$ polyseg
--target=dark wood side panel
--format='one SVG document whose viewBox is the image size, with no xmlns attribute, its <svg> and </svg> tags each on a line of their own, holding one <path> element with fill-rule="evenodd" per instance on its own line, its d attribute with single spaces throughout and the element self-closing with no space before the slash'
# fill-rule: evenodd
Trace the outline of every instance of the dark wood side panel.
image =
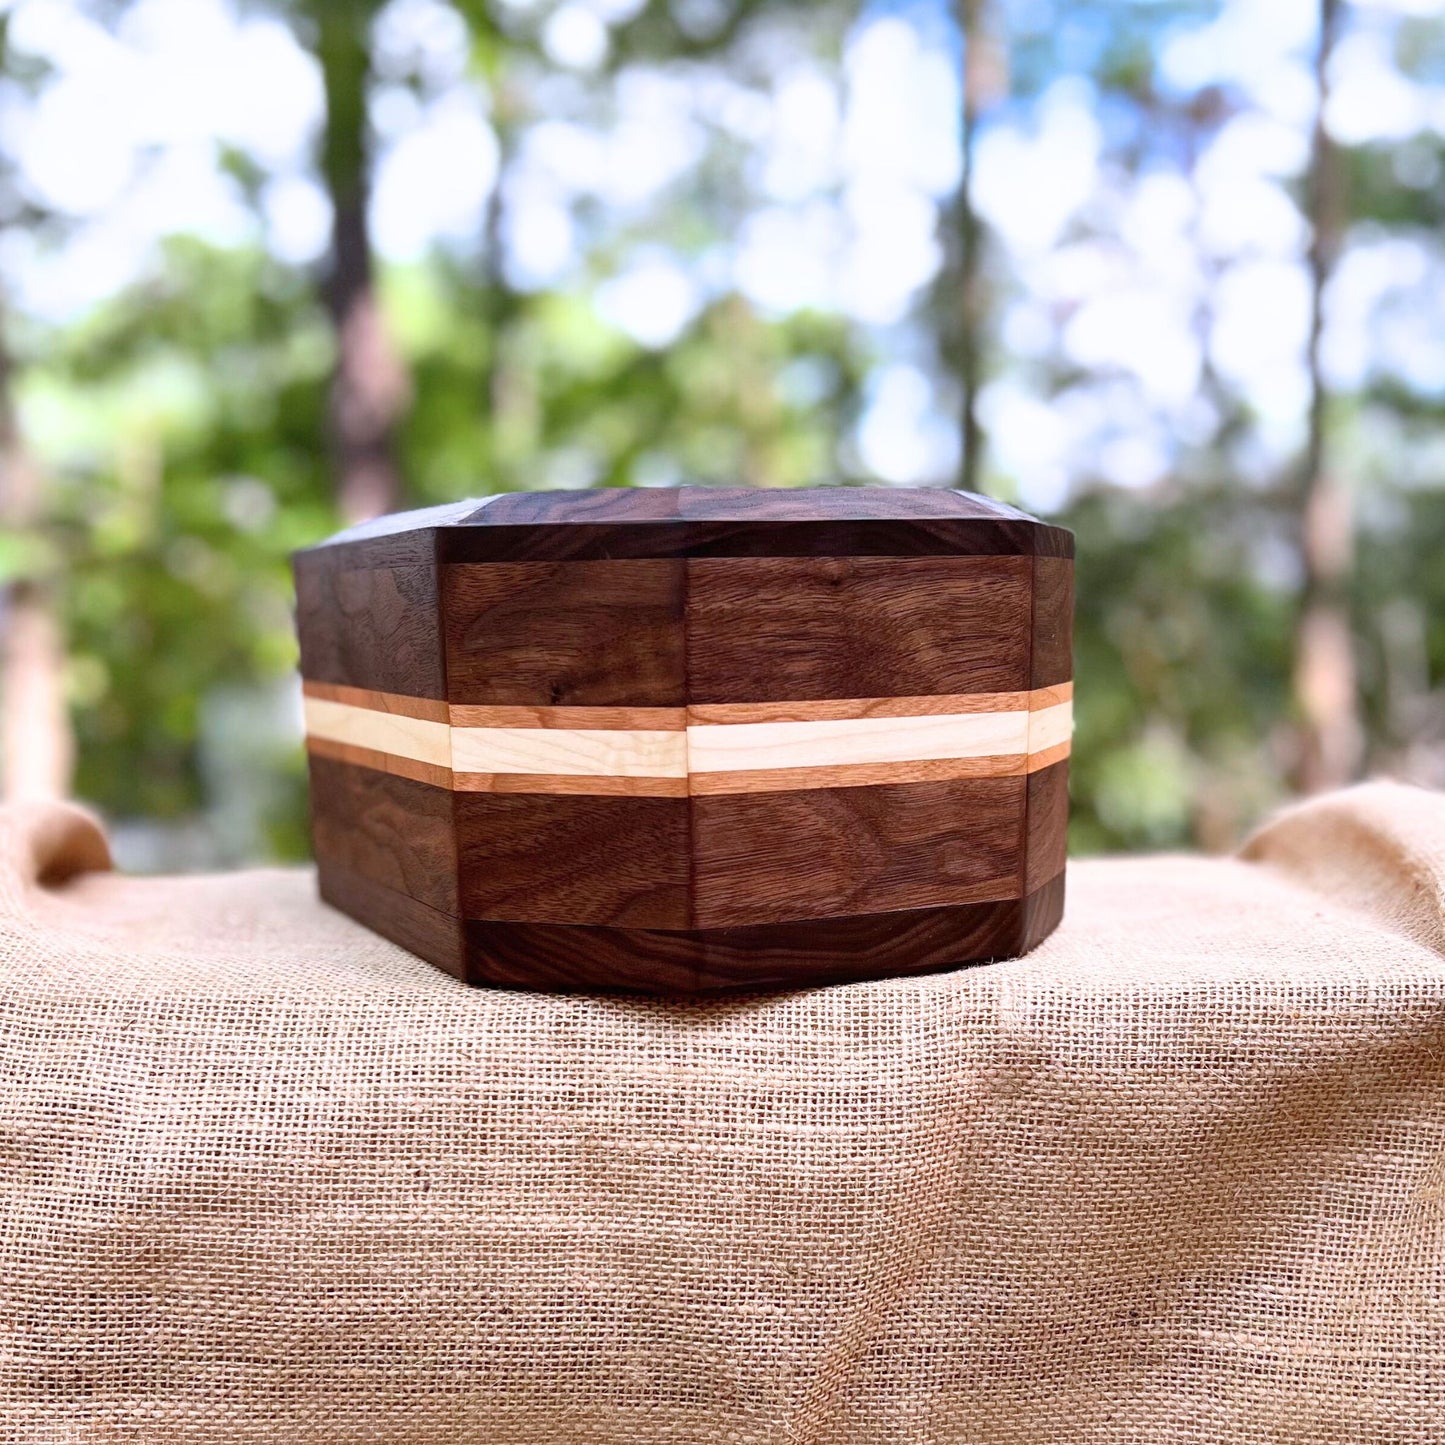
<svg viewBox="0 0 1445 1445">
<path fill-rule="evenodd" d="M 453 914 L 458 913 L 457 860 L 452 810 L 453 794 L 446 788 L 313 754 L 309 756 L 313 847 L 318 863 L 339 865 L 354 874 L 406 894 L 431 907 Z"/>
<path fill-rule="evenodd" d="M 369 928 L 457 978 L 467 981 L 466 949 L 461 921 L 410 896 L 356 873 L 335 862 L 322 859 L 318 865 L 319 892 L 324 900 Z"/>
<path fill-rule="evenodd" d="M 362 568 L 339 567 L 324 549 L 296 557 L 297 614 L 302 676 L 316 681 L 441 700 L 446 696 L 435 565 L 430 562 Z"/>
<path fill-rule="evenodd" d="M 683 652 L 684 562 L 645 560 L 445 566 L 442 583 L 446 660 L 451 703 L 479 705 L 680 706 L 685 703 Z"/>
<path fill-rule="evenodd" d="M 1068 797 L 1068 761 L 1064 760 L 1029 775 L 1027 779 L 1027 831 L 1024 891 L 1033 892 L 1047 881 L 1064 872 L 1067 853 Z"/>
<path fill-rule="evenodd" d="M 1036 557 L 1033 561 L 1034 590 L 1033 607 L 1033 634 L 1030 688 L 1052 686 L 1073 679 L 1073 655 L 1074 564 L 1070 560 Z"/>
<path fill-rule="evenodd" d="M 460 912 L 468 918 L 609 925 L 644 928 L 688 927 L 688 799 L 684 797 L 558 796 L 493 793 L 456 794 L 455 804 L 462 883 Z"/>
<path fill-rule="evenodd" d="M 1017 898 L 1022 891 L 1025 777 L 999 777 L 692 798 L 693 926 L 712 928 Z"/>
<path fill-rule="evenodd" d="M 1022 918 L 1022 935 L 1018 949 L 1019 954 L 1031 951 L 1053 933 L 1062 921 L 1065 905 L 1066 875 L 1061 872 L 1040 887 L 1025 897 Z"/>
<path fill-rule="evenodd" d="M 1012 957 L 1039 942 L 1057 923 L 1062 911 L 1062 876 L 1028 898 L 733 929 L 683 932 L 542 924 L 467 921 L 464 925 L 470 982 L 569 991 L 623 991 L 653 993 L 698 993 L 793 988 L 937 972 L 973 963 Z"/>
<path fill-rule="evenodd" d="M 688 563 L 687 654 L 689 702 L 697 704 L 907 696 L 1026 690 L 1029 685 L 1032 558 L 997 557 L 910 559 L 853 558 L 824 560 L 770 559 L 695 560 Z"/>
</svg>

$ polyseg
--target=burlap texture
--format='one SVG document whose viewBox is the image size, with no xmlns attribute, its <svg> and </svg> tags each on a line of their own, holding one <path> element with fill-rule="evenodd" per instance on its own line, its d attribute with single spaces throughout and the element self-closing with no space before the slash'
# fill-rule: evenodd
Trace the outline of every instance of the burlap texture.
<svg viewBox="0 0 1445 1445">
<path fill-rule="evenodd" d="M 1064 928 L 1031 958 L 952 974 L 743 1000 L 679 1003 L 470 991 L 318 904 L 305 872 L 159 880 L 72 873 L 105 858 L 98 834 L 78 813 L 10 812 L 0 828 L 0 1127 L 0 1439 L 209 1445 L 799 1443 L 1429 1442 L 1445 1440 L 1445 799 L 1378 784 L 1307 806 L 1263 831 L 1242 860 L 1132 859 L 1075 865 Z"/>
</svg>

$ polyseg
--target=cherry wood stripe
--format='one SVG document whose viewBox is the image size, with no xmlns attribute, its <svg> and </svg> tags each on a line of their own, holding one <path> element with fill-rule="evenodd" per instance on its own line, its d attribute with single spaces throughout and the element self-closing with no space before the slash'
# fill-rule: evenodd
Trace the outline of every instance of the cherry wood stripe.
<svg viewBox="0 0 1445 1445">
<path fill-rule="evenodd" d="M 1073 700 L 1072 682 L 1028 691 L 725 704 L 697 704 L 684 707 L 525 706 L 455 704 L 306 679 L 302 690 L 307 697 L 469 728 L 637 729 L 682 731 L 687 725 L 723 725 L 775 722 L 803 722 L 1041 710 Z"/>
<path fill-rule="evenodd" d="M 958 779 L 1021 776 L 1028 772 L 1026 755 L 1015 755 L 953 759 L 930 759 L 913 762 L 870 764 L 848 764 L 800 768 L 779 768 L 691 774 L 688 780 L 691 796 L 717 796 L 744 793 L 784 792 L 811 789 L 914 783 Z"/>
<path fill-rule="evenodd" d="M 452 704 L 449 713 L 451 725 L 461 728 L 488 728 L 683 731 L 688 722 L 687 709 L 680 707 L 479 706 Z"/>
<path fill-rule="evenodd" d="M 861 698 L 769 703 L 692 704 L 685 711 L 688 725 L 724 725 L 780 722 L 846 721 L 882 717 L 911 717 L 1039 710 L 1072 700 L 1072 683 L 1029 691 L 876 698 Z"/>
<path fill-rule="evenodd" d="M 456 786 L 453 773 L 450 769 L 399 755 L 339 742 L 320 737 L 308 736 L 305 746 L 311 756 L 370 769 L 379 772 L 428 784 L 435 787 L 449 789 Z"/>
<path fill-rule="evenodd" d="M 444 701 L 308 679 L 303 679 L 303 696 L 328 702 L 427 721 L 446 723 L 454 722 L 448 704 Z"/>
<path fill-rule="evenodd" d="M 1055 746 L 1029 756 L 1027 760 L 1027 773 L 1037 773 L 1069 758 L 1071 751 L 1071 740 L 1065 740 Z"/>
<path fill-rule="evenodd" d="M 629 797 L 685 797 L 689 795 L 688 777 L 574 775 L 526 773 L 455 772 L 450 785 L 459 792 Z"/>
</svg>

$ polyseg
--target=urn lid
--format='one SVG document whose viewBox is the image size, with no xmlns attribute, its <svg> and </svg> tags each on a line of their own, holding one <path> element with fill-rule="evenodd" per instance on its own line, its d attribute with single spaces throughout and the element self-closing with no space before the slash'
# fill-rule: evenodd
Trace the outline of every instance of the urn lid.
<svg viewBox="0 0 1445 1445">
<path fill-rule="evenodd" d="M 387 542 L 386 554 L 394 557 L 398 537 L 407 533 L 435 534 L 439 562 L 532 561 L 652 557 L 1022 555 L 1073 557 L 1073 535 L 995 499 L 949 489 L 907 489 L 875 486 L 760 489 L 684 486 L 673 488 L 509 492 L 386 516 L 339 532 L 322 547 Z"/>
</svg>

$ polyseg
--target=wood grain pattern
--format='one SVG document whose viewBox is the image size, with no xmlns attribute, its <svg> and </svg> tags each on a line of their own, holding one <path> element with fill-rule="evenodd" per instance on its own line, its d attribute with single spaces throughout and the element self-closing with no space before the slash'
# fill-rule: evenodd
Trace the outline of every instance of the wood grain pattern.
<svg viewBox="0 0 1445 1445">
<path fill-rule="evenodd" d="M 850 719 L 689 726 L 686 733 L 685 770 L 695 775 L 773 768 L 785 769 L 839 765 L 905 764 L 929 760 L 1011 757 L 1028 753 L 1034 718 L 1053 717 L 1052 711 L 1040 714 L 1018 711 Z"/>
<path fill-rule="evenodd" d="M 1052 747 L 1028 755 L 1025 761 L 1025 772 L 1032 773 L 1045 769 L 1067 759 L 1071 753 L 1071 741 L 1064 741 Z"/>
<path fill-rule="evenodd" d="M 458 791 L 476 792 L 544 794 L 582 796 L 661 797 L 685 798 L 690 794 L 689 779 L 683 776 L 674 777 L 637 776 L 615 777 L 599 775 L 563 774 L 458 772 L 451 775 L 449 785 Z"/>
<path fill-rule="evenodd" d="M 685 705 L 683 605 L 686 591 L 685 564 L 674 561 L 600 561 L 562 564 L 511 564 L 444 567 L 441 584 L 449 701 L 466 706 L 543 706 L 680 707 Z"/>
<path fill-rule="evenodd" d="M 1019 955 L 1038 945 L 1056 928 L 1062 916 L 1065 880 L 1062 873 L 1022 899 L 724 930 L 671 931 L 558 924 L 460 920 L 330 862 L 318 868 L 321 897 L 341 911 L 468 984 L 561 991 L 693 994 L 756 992 L 861 982 L 871 979 L 935 973 Z"/>
<path fill-rule="evenodd" d="M 430 562 L 399 566 L 351 569 L 332 566 L 321 550 L 296 557 L 297 612 L 302 674 L 308 680 L 422 698 L 446 698 L 445 672 L 435 568 Z"/>
<path fill-rule="evenodd" d="M 449 706 L 442 700 L 418 697 L 303 679 L 303 697 L 428 721 L 451 724 L 453 720 Z"/>
<path fill-rule="evenodd" d="M 795 557 L 1003 555 L 1073 557 L 1073 537 L 1063 529 L 1047 526 L 1000 502 L 948 490 L 918 491 L 870 488 L 820 488 L 769 491 L 729 488 L 685 488 L 674 490 L 606 490 L 590 493 L 537 493 L 500 495 L 460 523 L 438 529 L 437 542 L 441 561 L 471 563 L 670 557 Z"/>
<path fill-rule="evenodd" d="M 691 799 L 693 927 L 709 928 L 1012 898 L 1021 894 L 1025 778 L 1016 776 L 771 793 L 699 797 Z"/>
<path fill-rule="evenodd" d="M 875 718 L 903 718 L 974 713 L 1036 710 L 1072 700 L 1072 684 L 1032 691 L 863 698 L 844 698 L 819 700 L 710 704 L 691 703 L 684 712 L 687 726 L 773 722 L 804 722 Z"/>
<path fill-rule="evenodd" d="M 687 780 L 687 795 L 697 797 L 747 793 L 770 793 L 831 788 L 915 783 L 955 779 L 1017 777 L 1028 773 L 1034 760 L 1024 754 L 963 758 L 953 758 L 871 764 L 837 764 L 815 767 L 772 767 L 760 769 L 691 774 Z"/>
<path fill-rule="evenodd" d="M 417 781 L 351 765 L 312 753 L 309 758 L 314 846 L 318 861 L 339 866 L 361 877 L 396 890 L 444 912 L 458 915 L 458 856 L 452 793 Z"/>
<path fill-rule="evenodd" d="M 453 703 L 448 710 L 452 726 L 472 728 L 625 729 L 683 731 L 688 721 L 687 709 L 680 707 L 471 706 Z"/>
<path fill-rule="evenodd" d="M 453 795 L 461 878 L 459 913 L 472 918 L 523 921 L 559 921 L 650 928 L 689 927 L 688 799 L 675 797 L 518 795 L 492 792 L 459 792 Z"/>
<path fill-rule="evenodd" d="M 1071 560 L 1037 557 L 1033 561 L 1033 596 L 1032 653 L 1028 687 L 1036 689 L 1067 682 L 1073 677 L 1072 639 L 1073 635 L 1074 565 Z"/>
<path fill-rule="evenodd" d="M 1002 901 L 726 929 L 683 932 L 564 925 L 465 922 L 469 982 L 502 986 L 590 992 L 607 991 L 681 994 L 767 991 L 933 973 L 1016 955 L 1040 942 L 1058 924 L 1063 904 L 1063 875 L 1029 896 Z"/>
<path fill-rule="evenodd" d="M 435 787 L 450 790 L 461 785 L 450 768 L 386 752 L 312 736 L 306 739 L 307 755 L 416 781 Z"/>
<path fill-rule="evenodd" d="M 453 732 L 449 724 L 390 710 L 374 710 L 311 696 L 303 696 L 304 724 L 308 738 L 404 758 L 442 769 L 452 768 Z"/>
<path fill-rule="evenodd" d="M 1024 831 L 1026 842 L 1026 861 L 1023 884 L 1024 891 L 1032 893 L 1045 882 L 1064 872 L 1067 849 L 1068 799 L 1068 765 L 1065 760 L 1030 774 L 1027 780 Z"/>
<path fill-rule="evenodd" d="M 607 729 L 495 728 L 457 728 L 451 731 L 452 767 L 459 772 L 638 778 L 665 778 L 685 780 L 688 772 L 688 733 L 663 730 Z"/>
<path fill-rule="evenodd" d="M 470 949 L 465 939 L 465 926 L 459 918 L 422 902 L 408 894 L 354 872 L 333 859 L 323 856 L 318 859 L 319 891 L 322 899 L 347 915 L 460 980 L 480 983 L 469 963 Z"/>
<path fill-rule="evenodd" d="M 807 712 L 839 710 L 820 704 L 728 705 L 704 709 L 468 708 L 309 683 L 304 701 L 309 748 L 323 756 L 467 791 L 654 796 L 708 795 L 1017 775 L 1046 766 L 1068 753 L 1072 724 L 1072 702 L 1055 701 L 1067 688 L 979 696 L 965 712 L 903 715 L 900 699 L 852 700 L 841 707 L 853 716 L 808 718 Z M 436 717 L 484 718 L 493 725 L 456 727 Z M 676 724 L 698 715 L 729 717 L 728 722 Z M 654 720 L 670 724 L 658 729 L 630 725 Z M 499 719 L 521 719 L 527 726 L 496 725 Z M 559 726 L 562 720 L 613 726 Z M 769 721 L 739 721 L 762 712 Z"/>
<path fill-rule="evenodd" d="M 324 897 L 463 978 L 538 987 L 753 988 L 920 971 L 1019 952 L 1043 939 L 1062 912 L 1072 703 L 1072 537 L 999 503 L 954 492 L 840 488 L 781 492 L 690 489 L 506 495 L 365 524 L 295 559 L 317 850 Z"/>
<path fill-rule="evenodd" d="M 689 703 L 697 705 L 1026 691 L 1030 669 L 1031 559 L 980 556 L 900 560 L 851 557 L 808 562 L 774 558 L 691 562 L 688 568 L 686 660 Z"/>
<path fill-rule="evenodd" d="M 453 527 L 437 534 L 440 559 L 449 563 L 482 563 L 657 558 L 793 557 L 798 558 L 868 557 L 1025 556 L 1073 556 L 1071 534 L 1033 522 L 945 518 L 928 520 L 732 522 L 646 522 L 542 528 L 533 526 Z"/>
</svg>

